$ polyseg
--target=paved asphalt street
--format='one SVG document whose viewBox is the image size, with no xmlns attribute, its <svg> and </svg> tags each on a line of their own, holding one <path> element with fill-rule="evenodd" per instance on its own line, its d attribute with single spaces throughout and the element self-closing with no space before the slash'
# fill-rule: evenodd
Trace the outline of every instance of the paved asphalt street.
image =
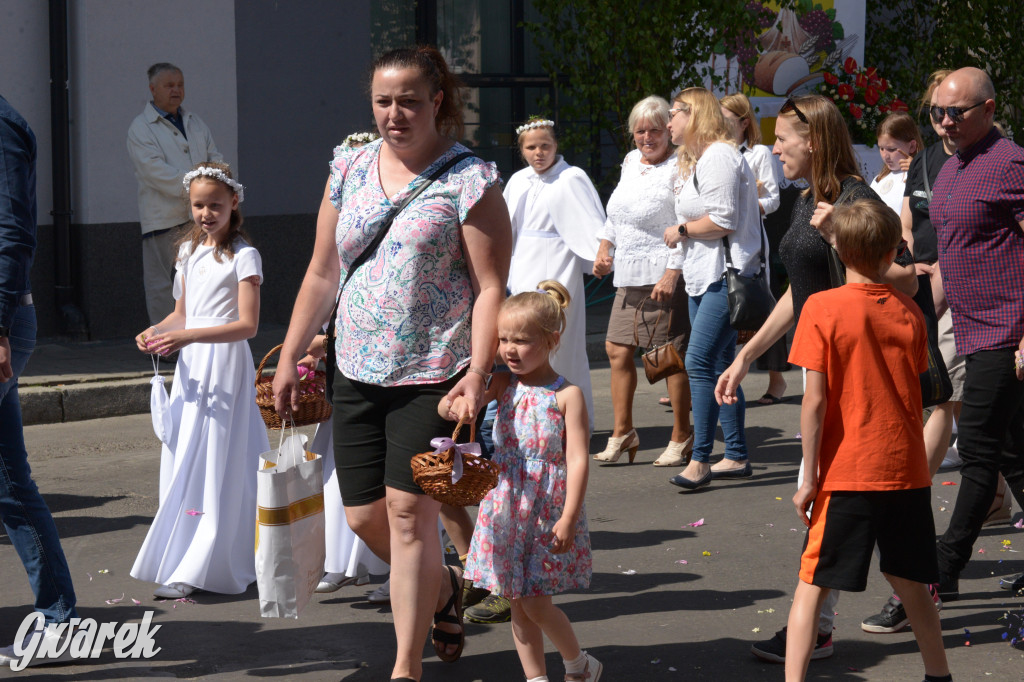
<svg viewBox="0 0 1024 682">
<path fill-rule="evenodd" d="M 664 388 L 641 382 L 636 401 L 636 419 L 642 444 L 635 464 L 592 466 L 587 504 L 594 549 L 594 578 L 591 590 L 555 598 L 573 622 L 583 646 L 605 664 L 605 682 L 629 680 L 783 680 L 783 667 L 759 662 L 749 652 L 750 641 L 768 638 L 786 622 L 804 532 L 791 503 L 799 457 L 798 396 L 778 406 L 748 406 L 746 423 L 755 476 L 686 494 L 666 482 L 676 472 L 650 466 L 669 437 L 670 414 L 656 403 Z M 197 593 L 189 604 L 153 600 L 151 586 L 127 575 L 157 506 L 158 449 L 148 414 L 28 427 L 26 434 L 35 477 L 54 511 L 78 592 L 80 615 L 102 621 L 138 621 L 151 610 L 160 652 L 151 660 L 117 660 L 109 646 L 98 660 L 12 672 L 0 669 L 0 678 L 101 680 L 150 677 L 375 681 L 388 679 L 393 648 L 392 612 L 361 600 L 369 587 L 347 587 L 331 595 L 317 595 L 298 620 L 260 619 L 255 586 L 239 597 Z M 1024 650 L 1003 640 L 1021 627 L 1023 601 L 997 589 L 997 578 L 1024 570 L 1024 533 L 1006 524 L 984 529 L 961 581 L 962 598 L 941 611 L 945 642 L 955 680 L 1024 680 Z M 924 676 L 912 634 L 868 635 L 858 628 L 862 618 L 879 610 L 888 594 L 884 580 L 874 567 L 866 593 L 844 595 L 839 602 L 834 657 L 811 663 L 809 680 L 920 680 Z M 441 664 L 427 645 L 424 680 L 523 680 L 508 625 L 469 625 L 465 654 L 457 664 Z M 0 533 L 0 644 L 11 642 L 33 599 L 8 537 Z M 598 429 L 591 451 L 603 448 L 611 422 L 608 370 L 594 369 Z M 938 529 L 944 529 L 958 488 L 956 472 L 939 474 L 932 494 Z M 752 373 L 744 387 L 751 398 L 763 394 L 767 376 Z M 549 645 L 548 663 L 551 680 L 561 680 L 562 664 Z M 789 373 L 790 394 L 799 393 L 799 373 Z"/>
</svg>

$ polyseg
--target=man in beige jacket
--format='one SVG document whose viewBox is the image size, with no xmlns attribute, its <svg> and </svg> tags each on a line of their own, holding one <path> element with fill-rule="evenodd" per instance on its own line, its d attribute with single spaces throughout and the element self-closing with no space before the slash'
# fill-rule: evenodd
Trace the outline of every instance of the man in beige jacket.
<svg viewBox="0 0 1024 682">
<path fill-rule="evenodd" d="M 182 184 L 183 175 L 199 162 L 224 160 L 214 143 L 210 130 L 199 117 L 181 107 L 185 92 L 183 72 L 171 63 L 156 63 L 148 69 L 149 85 L 152 99 L 134 120 L 128 130 L 127 147 L 139 184 L 139 208 L 142 237 L 144 282 L 150 324 L 157 324 L 174 309 L 172 286 L 176 253 L 174 246 L 182 228 L 192 223 L 186 194 Z"/>
</svg>

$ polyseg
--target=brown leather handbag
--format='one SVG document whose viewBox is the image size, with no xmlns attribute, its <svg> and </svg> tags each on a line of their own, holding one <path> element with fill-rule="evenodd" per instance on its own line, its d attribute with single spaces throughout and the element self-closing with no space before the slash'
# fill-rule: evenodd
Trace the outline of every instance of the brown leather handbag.
<svg viewBox="0 0 1024 682">
<path fill-rule="evenodd" d="M 684 361 L 671 341 L 663 345 L 648 350 L 642 355 L 642 359 L 647 380 L 652 384 L 685 370 Z M 641 315 L 644 305 L 650 297 L 645 297 L 640 303 L 635 312 L 634 319 L 634 345 L 639 346 L 639 323 L 643 322 L 649 340 L 653 338 L 652 330 Z M 665 311 L 662 308 L 655 323 L 656 330 Z"/>
</svg>

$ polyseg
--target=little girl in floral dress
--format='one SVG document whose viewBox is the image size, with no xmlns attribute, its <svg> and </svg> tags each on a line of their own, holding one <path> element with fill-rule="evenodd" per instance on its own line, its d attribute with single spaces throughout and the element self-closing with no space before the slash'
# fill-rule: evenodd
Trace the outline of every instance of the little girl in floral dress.
<svg viewBox="0 0 1024 682">
<path fill-rule="evenodd" d="M 512 374 L 495 374 L 485 400 L 498 399 L 499 405 L 494 431 L 494 461 L 501 467 L 498 484 L 481 503 L 464 578 L 511 600 L 514 641 L 528 682 L 548 682 L 545 668 L 543 635 L 547 635 L 564 659 L 567 682 L 596 682 L 601 676 L 602 664 L 581 649 L 567 616 L 552 603 L 551 595 L 590 586 L 592 559 L 584 504 L 589 462 L 589 422 L 583 392 L 555 372 L 548 361 L 565 326 L 569 294 L 560 283 L 546 279 L 535 292 L 523 292 L 505 300 L 498 317 L 499 354 Z M 443 398 L 438 413 L 451 420 L 467 418 L 469 406 L 461 396 L 450 404 Z"/>
</svg>

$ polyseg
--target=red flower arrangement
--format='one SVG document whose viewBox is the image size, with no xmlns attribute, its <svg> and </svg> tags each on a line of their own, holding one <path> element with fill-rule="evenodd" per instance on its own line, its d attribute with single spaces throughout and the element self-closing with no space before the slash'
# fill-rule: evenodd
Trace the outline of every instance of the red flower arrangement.
<svg viewBox="0 0 1024 682">
<path fill-rule="evenodd" d="M 819 93 L 832 100 L 847 123 L 854 142 L 874 146 L 877 142 L 875 132 L 878 126 L 889 112 L 908 111 L 908 106 L 890 89 L 887 81 L 879 75 L 875 67 L 866 68 L 860 67 L 854 58 L 848 56 L 840 69 L 835 72 L 823 72 L 824 81 L 817 89 Z"/>
</svg>

